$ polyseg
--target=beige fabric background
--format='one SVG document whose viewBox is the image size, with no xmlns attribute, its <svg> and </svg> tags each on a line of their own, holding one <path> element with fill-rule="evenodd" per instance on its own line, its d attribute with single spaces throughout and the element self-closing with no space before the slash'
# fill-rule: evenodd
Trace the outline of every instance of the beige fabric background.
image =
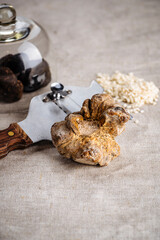
<svg viewBox="0 0 160 240">
<path fill-rule="evenodd" d="M 50 239 L 59 240 L 86 240 L 90 239 L 97 240 L 116 239 L 121 240 L 130 239 L 143 240 L 160 240 L 160 123 L 160 104 L 155 106 L 145 106 L 145 114 L 139 114 L 135 117 L 140 121 L 139 126 L 129 121 L 125 132 L 117 138 L 121 148 L 121 155 L 107 166 L 102 168 L 82 165 L 65 159 L 60 156 L 50 142 L 42 142 L 24 150 L 18 150 L 11 153 L 4 159 L 0 161 L 0 240 L 46 240 Z M 53 75 L 64 84 L 70 84 L 88 86 L 91 80 L 95 78 L 97 72 L 111 72 L 118 70 L 127 73 L 131 71 L 149 81 L 154 81 L 160 88 L 160 0 L 65 0 L 44 1 L 36 0 L 16 0 L 10 2 L 16 7 L 18 14 L 34 19 L 46 28 L 50 39 L 50 52 L 47 58 L 51 66 Z M 17 104 L 8 104 L 0 103 L 0 129 L 6 128 L 12 122 L 17 122 L 25 118 L 30 100 L 33 96 L 49 90 L 49 86 L 31 94 L 25 94 Z"/>
</svg>

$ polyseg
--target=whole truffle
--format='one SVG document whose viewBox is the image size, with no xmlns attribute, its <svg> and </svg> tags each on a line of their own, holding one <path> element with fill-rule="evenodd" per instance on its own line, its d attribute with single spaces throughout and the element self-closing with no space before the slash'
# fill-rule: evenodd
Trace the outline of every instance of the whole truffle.
<svg viewBox="0 0 160 240">
<path fill-rule="evenodd" d="M 125 124 L 130 118 L 130 116 L 125 110 L 122 106 L 115 104 L 113 99 L 110 95 L 106 94 L 96 94 L 90 99 L 85 100 L 81 109 L 80 112 L 69 114 L 65 119 L 65 120 L 54 124 L 51 129 L 52 139 L 53 143 L 58 150 L 60 154 L 64 155 L 67 158 L 71 158 L 75 161 L 81 163 L 92 165 L 98 165 L 103 166 L 108 165 L 108 163 L 120 154 L 120 147 L 116 142 L 114 138 L 122 132 L 125 128 Z"/>
<path fill-rule="evenodd" d="M 0 60 L 0 67 L 6 67 L 10 69 L 16 76 L 21 72 L 24 71 L 24 65 L 22 60 L 20 56 L 20 54 L 14 54 L 16 55 L 11 54 L 7 54 L 9 55 L 3 56 Z"/>
<path fill-rule="evenodd" d="M 22 85 L 21 81 L 17 80 L 17 78 L 13 72 L 12 71 L 12 70 L 7 67 L 0 67 L 0 100 L 2 100 L 6 102 L 13 102 L 18 100 L 22 97 L 23 91 L 23 83 Z"/>
</svg>

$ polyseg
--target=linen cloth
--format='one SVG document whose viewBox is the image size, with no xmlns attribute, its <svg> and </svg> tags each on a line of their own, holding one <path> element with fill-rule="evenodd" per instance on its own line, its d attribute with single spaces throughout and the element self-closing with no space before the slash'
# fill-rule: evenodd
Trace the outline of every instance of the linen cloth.
<svg viewBox="0 0 160 240">
<path fill-rule="evenodd" d="M 160 123 L 160 102 L 155 106 L 144 106 L 145 114 L 137 114 L 133 116 L 140 121 L 138 125 L 134 124 L 132 120 L 127 123 L 126 130 L 117 139 L 121 149 L 121 155 L 113 161 L 106 167 L 96 167 L 79 164 L 61 157 L 51 143 L 46 141 L 36 144 L 26 150 L 16 150 L 0 161 L 0 240 L 46 240 L 50 239 L 59 240 L 103 240 L 110 239 L 127 240 L 156 240 L 160 239 Z M 57 81 L 61 82 L 65 85 L 73 85 L 88 86 L 98 72 L 107 73 L 112 73 L 116 70 L 126 73 L 131 72 L 147 81 L 153 81 L 159 88 L 160 79 L 160 0 L 80 0 L 59 0 L 50 1 L 28 0 L 9 1 L 17 9 L 17 15 L 32 18 L 43 25 L 48 33 L 50 41 L 50 51 L 46 58 L 51 67 L 52 75 L 52 82 Z M 29 103 L 32 97 L 49 90 L 49 85 L 45 88 L 30 94 L 25 94 L 19 102 L 11 104 L 0 103 L 0 129 L 8 128 L 9 123 L 22 121 L 27 114 Z"/>
</svg>

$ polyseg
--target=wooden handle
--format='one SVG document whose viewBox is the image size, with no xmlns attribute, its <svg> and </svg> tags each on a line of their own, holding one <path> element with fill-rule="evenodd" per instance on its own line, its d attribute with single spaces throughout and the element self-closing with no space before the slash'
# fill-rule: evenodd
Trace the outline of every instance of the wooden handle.
<svg viewBox="0 0 160 240">
<path fill-rule="evenodd" d="M 10 124 L 10 125 L 7 129 L 0 131 L 0 158 L 2 158 L 6 156 L 10 151 L 17 149 L 19 149 L 27 147 L 33 143 L 32 141 L 19 125 L 16 123 L 12 123 L 14 124 Z"/>
</svg>

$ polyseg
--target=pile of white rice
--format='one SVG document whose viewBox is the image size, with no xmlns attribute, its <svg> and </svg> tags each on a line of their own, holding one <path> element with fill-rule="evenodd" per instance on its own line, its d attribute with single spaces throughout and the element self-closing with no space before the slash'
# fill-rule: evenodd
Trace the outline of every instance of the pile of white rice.
<svg viewBox="0 0 160 240">
<path fill-rule="evenodd" d="M 111 76 L 107 74 L 98 73 L 97 76 L 96 81 L 103 87 L 105 92 L 110 94 L 114 98 L 116 102 L 120 102 L 127 110 L 130 113 L 136 113 L 140 112 L 142 113 L 145 111 L 139 108 L 145 104 L 151 104 L 155 105 L 157 103 L 159 90 L 155 85 L 153 82 L 148 82 L 143 80 L 143 79 L 136 77 L 133 73 L 125 74 L 124 74 L 117 71 Z"/>
</svg>

